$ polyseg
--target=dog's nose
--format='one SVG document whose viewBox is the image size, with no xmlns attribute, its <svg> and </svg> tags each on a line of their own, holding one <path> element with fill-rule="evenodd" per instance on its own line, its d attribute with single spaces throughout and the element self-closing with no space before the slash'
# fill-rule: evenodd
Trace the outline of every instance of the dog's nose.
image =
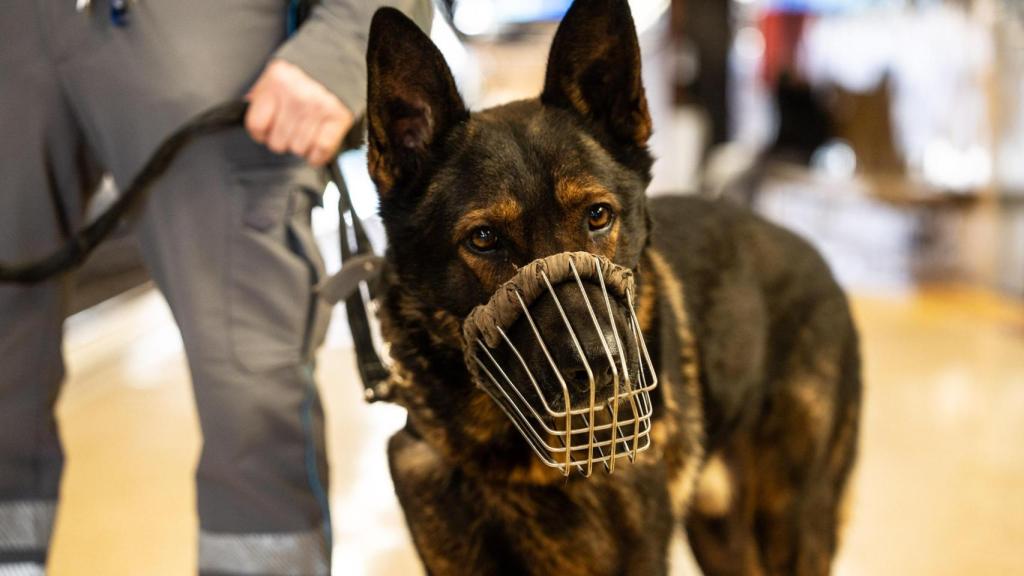
<svg viewBox="0 0 1024 576">
<path fill-rule="evenodd" d="M 574 405 L 583 400 L 589 402 L 590 389 L 592 385 L 599 401 L 613 394 L 617 373 L 621 386 L 623 369 L 619 348 L 632 341 L 626 329 L 625 315 L 617 302 L 611 301 L 611 318 L 608 306 L 599 287 L 586 285 L 582 291 L 576 283 L 569 282 L 555 287 L 554 293 L 539 298 L 531 308 L 531 314 L 546 343 L 551 358 L 569 389 Z"/>
<path fill-rule="evenodd" d="M 611 396 L 614 391 L 616 372 L 611 366 L 606 356 L 593 357 L 588 360 L 590 371 L 586 367 L 572 368 L 563 373 L 567 385 L 574 392 L 574 396 L 582 395 L 585 401 L 591 386 L 591 378 L 593 378 L 593 385 L 595 396 L 599 402 L 604 398 Z"/>
</svg>

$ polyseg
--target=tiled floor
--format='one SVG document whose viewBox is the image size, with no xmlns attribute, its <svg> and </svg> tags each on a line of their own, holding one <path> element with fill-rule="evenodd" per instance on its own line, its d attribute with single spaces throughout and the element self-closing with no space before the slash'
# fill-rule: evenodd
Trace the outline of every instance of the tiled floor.
<svg viewBox="0 0 1024 576">
<path fill-rule="evenodd" d="M 915 294 L 855 298 L 855 309 L 865 343 L 867 399 L 852 515 L 836 570 L 842 576 L 985 575 L 1024 574 L 1024 306 L 973 290 L 934 289 Z M 52 576 L 177 576 L 190 574 L 195 560 L 193 542 L 197 525 L 192 506 L 191 470 L 197 457 L 199 437 L 180 341 L 162 299 L 153 291 L 142 291 L 70 320 L 66 345 L 70 377 L 58 410 L 70 459 L 52 554 Z M 400 408 L 364 405 L 350 354 L 344 345 L 330 344 L 321 353 L 320 378 L 329 414 L 337 574 L 385 576 L 421 573 L 392 490 L 384 455 L 386 437 L 404 421 Z"/>
</svg>

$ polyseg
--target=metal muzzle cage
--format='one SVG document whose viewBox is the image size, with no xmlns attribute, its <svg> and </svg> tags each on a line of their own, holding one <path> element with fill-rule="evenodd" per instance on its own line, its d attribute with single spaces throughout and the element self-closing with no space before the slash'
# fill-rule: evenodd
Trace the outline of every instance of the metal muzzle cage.
<svg viewBox="0 0 1024 576">
<path fill-rule="evenodd" d="M 543 462 L 568 476 L 573 468 L 589 478 L 596 462 L 602 464 L 609 473 L 614 471 L 617 458 L 628 457 L 631 461 L 650 446 L 652 406 L 649 392 L 657 385 L 657 378 L 634 309 L 634 281 L 632 272 L 600 256 L 584 252 L 558 254 L 531 262 L 497 290 L 488 303 L 475 308 L 463 324 L 467 365 L 476 382 L 498 404 Z M 544 296 L 550 296 L 561 321 L 556 329 L 544 329 L 530 308 Z M 581 344 L 584 331 L 599 338 L 600 366 Z M 577 289 L 584 306 L 568 307 L 557 293 Z M 575 353 L 572 362 L 558 361 L 553 347 L 568 344 Z M 509 329 L 517 322 L 527 322 L 517 333 L 530 335 L 527 342 L 514 342 Z M 588 287 L 601 298 L 597 303 L 588 298 Z M 537 346 L 542 354 L 529 354 L 528 346 Z M 543 357 L 531 367 L 528 357 Z M 585 373 L 585 383 L 578 377 Z"/>
</svg>

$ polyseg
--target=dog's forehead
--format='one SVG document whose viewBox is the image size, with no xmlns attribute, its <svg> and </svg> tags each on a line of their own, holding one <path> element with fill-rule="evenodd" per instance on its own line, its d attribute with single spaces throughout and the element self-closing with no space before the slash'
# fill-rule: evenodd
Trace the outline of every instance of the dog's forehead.
<svg viewBox="0 0 1024 576">
<path fill-rule="evenodd" d="M 578 161 L 591 152 L 586 144 L 590 138 L 571 114 L 563 110 L 545 107 L 536 100 L 525 100 L 483 110 L 472 114 L 465 127 L 468 145 L 493 150 L 513 149 L 526 159 L 550 163 Z"/>
<path fill-rule="evenodd" d="M 467 208 L 501 198 L 528 204 L 559 200 L 562 191 L 572 194 L 586 189 L 613 188 L 621 168 L 599 144 L 563 111 L 545 108 L 535 101 L 522 101 L 477 112 L 451 135 L 451 143 L 447 157 L 440 159 L 440 166 L 428 190 L 428 197 L 438 195 Z"/>
</svg>

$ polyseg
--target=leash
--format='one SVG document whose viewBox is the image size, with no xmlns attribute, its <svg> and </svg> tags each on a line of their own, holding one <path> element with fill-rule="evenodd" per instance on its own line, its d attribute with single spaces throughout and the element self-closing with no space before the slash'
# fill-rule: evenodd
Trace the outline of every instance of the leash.
<svg viewBox="0 0 1024 576">
<path fill-rule="evenodd" d="M 144 201 L 149 189 L 171 165 L 179 152 L 190 142 L 202 136 L 222 131 L 240 125 L 249 104 L 242 102 L 230 102 L 212 108 L 193 118 L 163 141 L 116 201 L 94 221 L 72 235 L 60 249 L 41 259 L 17 264 L 0 263 L 0 283 L 35 284 L 80 266 L 96 247 L 117 228 L 124 217 L 139 207 Z"/>
<path fill-rule="evenodd" d="M 231 101 L 213 107 L 192 118 L 163 141 L 114 203 L 92 222 L 71 235 L 62 247 L 40 259 L 18 263 L 0 263 L 0 283 L 35 284 L 60 275 L 80 266 L 104 239 L 108 237 L 126 218 L 137 213 L 145 201 L 151 187 L 167 171 L 181 151 L 197 138 L 242 126 L 249 103 L 242 101 Z M 384 260 L 375 253 L 363 226 L 354 209 L 346 183 L 335 156 L 329 164 L 327 175 L 339 191 L 339 231 L 343 268 L 336 274 L 326 279 L 314 288 L 314 294 L 333 305 L 344 300 L 356 351 L 358 370 L 364 385 L 366 399 L 371 402 L 389 399 L 391 372 L 382 361 L 373 338 L 369 316 L 360 285 L 365 283 L 370 301 L 377 293 L 376 281 L 383 270 Z M 339 154 L 361 147 L 365 119 L 359 118 L 341 142 Z"/>
<path fill-rule="evenodd" d="M 346 183 L 337 161 L 331 161 L 328 168 L 330 178 L 338 188 L 339 237 L 343 266 L 340 271 L 319 284 L 314 290 L 320 297 L 333 305 L 344 299 L 350 329 L 356 353 L 358 370 L 364 386 L 364 398 L 369 402 L 390 400 L 392 388 L 391 384 L 392 373 L 384 364 L 376 347 L 365 302 L 359 286 L 365 284 L 370 302 L 375 300 L 377 290 L 376 281 L 383 271 L 384 259 L 375 254 L 359 218 L 354 209 Z M 349 238 L 350 228 L 353 238 Z M 356 133 L 361 136 L 362 130 Z"/>
</svg>

